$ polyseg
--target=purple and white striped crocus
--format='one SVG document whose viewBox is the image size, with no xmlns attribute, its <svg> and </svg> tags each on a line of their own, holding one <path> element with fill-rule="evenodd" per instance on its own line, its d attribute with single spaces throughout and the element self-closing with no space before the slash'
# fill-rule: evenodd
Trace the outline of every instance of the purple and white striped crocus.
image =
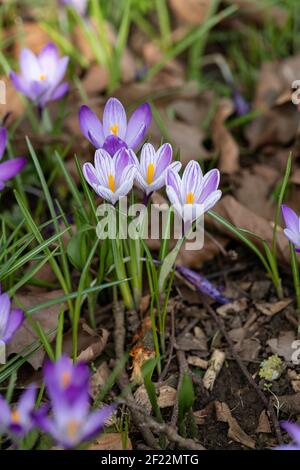
<svg viewBox="0 0 300 470">
<path fill-rule="evenodd" d="M 299 217 L 292 209 L 285 205 L 282 205 L 281 208 L 283 217 L 286 227 L 284 230 L 284 233 L 288 239 L 295 247 L 295 251 L 300 252 L 300 219 Z"/>
<path fill-rule="evenodd" d="M 11 179 L 17 175 L 23 168 L 26 164 L 26 159 L 22 157 L 18 157 L 13 159 L 8 160 L 0 164 L 0 192 L 5 186 L 5 182 Z M 2 159 L 6 148 L 7 142 L 7 132 L 5 128 L 0 128 L 0 162 Z"/>
<path fill-rule="evenodd" d="M 88 106 L 84 105 L 80 108 L 79 115 L 79 121 L 82 133 L 97 149 L 104 148 L 110 155 L 114 155 L 121 147 L 129 148 L 135 150 L 141 144 L 150 125 L 152 117 L 150 105 L 148 103 L 144 103 L 135 110 L 127 123 L 127 119 L 125 110 L 121 102 L 115 98 L 110 98 L 106 103 L 103 114 L 103 122 L 101 122 L 93 111 Z"/>
<path fill-rule="evenodd" d="M 174 172 L 178 172 L 182 166 L 180 162 L 175 162 L 171 163 L 172 159 L 172 148 L 169 143 L 163 144 L 157 151 L 149 142 L 142 147 L 140 163 L 135 155 L 136 170 L 135 180 L 137 184 L 144 192 L 148 196 L 152 193 L 162 188 L 165 184 L 165 179 L 167 170 L 173 170 Z"/>
<path fill-rule="evenodd" d="M 90 163 L 85 163 L 83 166 L 83 173 L 86 180 L 97 194 L 114 205 L 122 197 L 127 195 L 132 188 L 136 172 L 135 161 L 132 151 L 125 148 L 121 148 L 112 157 L 103 149 L 98 149 L 95 154 L 94 166 Z"/>
<path fill-rule="evenodd" d="M 17 75 L 15 72 L 11 71 L 10 76 L 13 84 L 16 89 L 31 100 L 42 109 L 50 101 L 54 101 L 60 99 L 67 93 L 69 86 L 67 82 L 63 82 L 69 59 L 67 56 L 60 58 L 55 44 L 49 43 L 41 51 L 37 56 L 30 50 L 26 48 L 21 50 L 20 61 L 20 66 L 21 74 Z"/>
<path fill-rule="evenodd" d="M 5 399 L 0 395 L 0 435 L 5 433 L 13 435 L 13 437 L 20 438 L 24 437 L 33 427 L 33 413 L 35 405 L 36 395 L 36 389 L 34 385 L 30 385 L 22 394 L 17 404 L 11 407 Z"/>
<path fill-rule="evenodd" d="M 87 0 L 60 0 L 61 5 L 65 6 L 69 6 L 74 8 L 80 16 L 85 16 L 85 15 L 87 8 Z"/>
<path fill-rule="evenodd" d="M 65 398 L 68 398 L 70 402 L 83 390 L 88 390 L 88 383 L 90 376 L 89 367 L 83 363 L 74 364 L 70 357 L 63 355 L 54 363 L 50 361 L 47 362 L 44 367 L 44 380 L 49 397 L 56 397 L 59 393 L 63 394 Z"/>
<path fill-rule="evenodd" d="M 286 430 L 293 440 L 293 443 L 280 445 L 274 448 L 274 450 L 300 450 L 300 426 L 294 423 L 288 421 L 284 421 L 282 422 L 281 423 L 281 427 Z"/>
<path fill-rule="evenodd" d="M 50 399 L 51 411 L 51 416 L 48 415 L 48 409 L 43 407 L 35 413 L 34 418 L 36 425 L 52 436 L 57 443 L 65 448 L 73 448 L 85 441 L 90 439 L 102 430 L 106 421 L 112 414 L 115 410 L 115 406 L 105 406 L 101 409 L 96 411 L 90 411 L 89 392 L 89 383 L 90 373 L 87 365 L 81 364 L 77 364 L 73 365 L 71 359 L 63 356 L 55 363 L 47 364 L 44 369 L 44 380 L 46 385 L 46 389 Z"/>
<path fill-rule="evenodd" d="M 24 312 L 20 309 L 11 309 L 11 302 L 9 296 L 5 293 L 1 293 L 1 286 L 0 288 L 0 351 L 4 345 L 8 343 L 22 324 L 24 320 Z"/>
<path fill-rule="evenodd" d="M 220 172 L 216 169 L 210 170 L 204 177 L 201 168 L 198 162 L 191 160 L 184 170 L 182 178 L 177 173 L 172 170 L 168 170 L 166 176 L 166 190 L 168 197 L 176 212 L 183 218 L 184 222 L 191 223 L 213 207 L 221 197 L 222 193 L 218 188 L 220 179 Z"/>
</svg>

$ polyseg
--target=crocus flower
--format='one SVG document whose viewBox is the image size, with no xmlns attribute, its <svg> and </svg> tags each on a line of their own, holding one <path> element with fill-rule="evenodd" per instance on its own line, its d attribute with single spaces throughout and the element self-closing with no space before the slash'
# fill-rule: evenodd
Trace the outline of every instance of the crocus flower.
<svg viewBox="0 0 300 470">
<path fill-rule="evenodd" d="M 95 166 L 90 163 L 85 163 L 83 166 L 83 173 L 87 181 L 98 195 L 102 197 L 114 205 L 120 198 L 128 194 L 133 185 L 134 179 L 136 173 L 135 162 L 132 151 L 124 148 L 121 148 L 112 158 L 103 148 L 96 151 L 94 160 Z"/>
<path fill-rule="evenodd" d="M 11 407 L 5 399 L 0 395 L 0 434 L 7 433 L 19 438 L 25 436 L 33 427 L 33 421 L 32 417 L 35 405 L 36 395 L 36 389 L 32 384 L 22 394 L 16 406 Z"/>
<path fill-rule="evenodd" d="M 57 443 L 67 449 L 74 448 L 85 441 L 89 440 L 100 432 L 101 432 L 107 420 L 115 410 L 115 406 L 105 406 L 96 411 L 90 411 L 89 399 L 85 393 L 80 393 L 77 398 L 71 404 L 68 400 L 64 400 L 60 394 L 51 398 L 52 411 L 50 416 L 42 409 L 35 414 L 35 424 L 45 432 L 51 435 Z"/>
<path fill-rule="evenodd" d="M 154 148 L 149 142 L 142 147 L 140 162 L 135 158 L 137 172 L 135 177 L 137 185 L 142 189 L 147 196 L 153 192 L 162 188 L 165 184 L 166 173 L 168 169 L 178 172 L 181 167 L 181 162 L 175 162 L 171 163 L 172 157 L 172 149 L 171 145 L 167 143 L 162 145 L 156 152 Z"/>
<path fill-rule="evenodd" d="M 176 270 L 184 277 L 202 293 L 208 296 L 213 299 L 217 302 L 221 304 L 226 304 L 232 300 L 222 295 L 222 293 L 202 275 L 194 271 L 183 266 L 176 266 Z"/>
<path fill-rule="evenodd" d="M 0 288 L 0 346 L 2 346 L 11 340 L 16 331 L 19 329 L 24 320 L 24 314 L 22 310 L 18 309 L 11 309 L 11 302 L 7 293 L 2 293 Z"/>
<path fill-rule="evenodd" d="M 127 119 L 125 109 L 119 100 L 115 98 L 110 98 L 105 105 L 102 123 L 91 109 L 85 105 L 80 108 L 79 115 L 79 121 L 82 133 L 97 149 L 104 148 L 110 155 L 114 155 L 121 147 L 129 148 L 134 150 L 141 144 L 150 125 L 152 116 L 150 107 L 148 103 L 144 103 L 135 110 L 127 123 Z"/>
<path fill-rule="evenodd" d="M 83 363 L 73 364 L 72 359 L 64 355 L 63 355 L 54 363 L 49 361 L 45 364 L 44 371 L 44 380 L 48 393 L 50 397 L 55 396 L 59 393 L 61 393 L 71 401 L 81 391 L 88 388 L 88 383 L 90 375 L 89 369 L 87 365 Z"/>
<path fill-rule="evenodd" d="M 287 421 L 285 421 L 281 423 L 282 428 L 286 430 L 289 434 L 293 440 L 293 444 L 281 445 L 276 447 L 275 450 L 300 450 L 300 426 L 294 423 Z"/>
<path fill-rule="evenodd" d="M 219 171 L 216 169 L 210 170 L 204 177 L 198 162 L 191 160 L 184 170 L 182 178 L 174 170 L 168 170 L 166 176 L 166 190 L 168 197 L 176 212 L 183 218 L 184 222 L 192 222 L 199 217 L 205 212 L 212 208 L 220 198 L 222 193 L 218 189 L 220 177 Z"/>
<path fill-rule="evenodd" d="M 77 11 L 80 16 L 84 16 L 86 12 L 87 6 L 87 0 L 60 0 L 60 3 L 64 6 L 68 6 L 72 7 Z"/>
<path fill-rule="evenodd" d="M 26 159 L 22 157 L 18 157 L 13 159 L 0 163 L 0 192 L 4 188 L 5 182 L 9 180 L 14 177 L 22 170 L 26 163 Z M 7 142 L 7 132 L 5 128 L 0 128 L 0 162 L 2 159 L 6 148 Z"/>
<path fill-rule="evenodd" d="M 295 246 L 295 250 L 300 253 L 300 219 L 298 216 L 292 209 L 285 205 L 282 205 L 281 208 L 286 227 L 284 230 L 284 232 L 286 236 L 289 240 Z"/>
<path fill-rule="evenodd" d="M 26 48 L 21 50 L 20 63 L 21 74 L 19 75 L 12 71 L 10 75 L 13 84 L 17 90 L 30 99 L 41 108 L 45 106 L 47 102 L 57 100 L 65 95 L 69 87 L 67 82 L 62 82 L 66 71 L 69 59 L 66 55 L 60 59 L 57 48 L 53 43 L 48 43 L 37 56 L 30 50 Z"/>
</svg>

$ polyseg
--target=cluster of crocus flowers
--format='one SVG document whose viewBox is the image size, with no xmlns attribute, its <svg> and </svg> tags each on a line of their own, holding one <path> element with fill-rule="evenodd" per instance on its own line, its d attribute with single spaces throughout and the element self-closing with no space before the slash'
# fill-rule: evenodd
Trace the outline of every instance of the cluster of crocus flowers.
<svg viewBox="0 0 300 470">
<path fill-rule="evenodd" d="M 63 81 L 66 71 L 69 59 L 67 56 L 60 58 L 56 45 L 48 43 L 37 56 L 29 49 L 22 49 L 20 57 L 20 76 L 11 70 L 10 76 L 14 87 L 25 96 L 34 102 L 38 107 L 43 108 L 50 101 L 58 100 L 66 94 L 69 88 L 68 83 Z"/>
<path fill-rule="evenodd" d="M 0 285 L 0 362 L 2 362 L 2 356 L 1 351 L 5 350 L 5 346 L 12 338 L 16 332 L 22 324 L 24 320 L 24 312 L 20 309 L 12 309 L 11 301 L 7 293 L 2 293 Z M 3 362 L 5 361 L 5 355 L 4 353 Z"/>
<path fill-rule="evenodd" d="M 16 443 L 34 428 L 38 428 L 52 436 L 56 443 L 60 446 L 67 449 L 76 447 L 98 434 L 103 428 L 106 422 L 115 410 L 115 406 L 106 406 L 94 411 L 90 410 L 89 387 L 90 372 L 87 365 L 80 363 L 75 365 L 68 356 L 63 356 L 54 363 L 48 362 L 44 368 L 44 381 L 50 401 L 50 413 L 48 405 L 42 405 L 40 409 L 35 409 L 36 389 L 33 384 L 22 394 L 17 404 L 12 406 L 2 397 L 0 397 L 0 434 L 8 434 Z"/>
<path fill-rule="evenodd" d="M 142 142 L 151 123 L 152 116 L 149 104 L 145 103 L 138 107 L 133 113 L 128 122 L 125 110 L 121 102 L 115 98 L 110 98 L 107 102 L 104 109 L 102 123 L 95 114 L 88 106 L 84 105 L 80 108 L 79 115 L 79 121 L 82 132 L 87 139 L 98 149 L 102 148 L 108 152 L 111 156 L 115 155 L 118 150 L 123 147 L 135 150 Z"/>
<path fill-rule="evenodd" d="M 282 213 L 283 217 L 286 227 L 284 230 L 284 233 L 290 242 L 294 245 L 295 249 L 295 251 L 300 252 L 300 219 L 299 217 L 292 209 L 285 205 L 282 205 L 281 210 L 282 208 Z"/>
<path fill-rule="evenodd" d="M 26 159 L 22 157 L 19 157 L 0 163 L 0 192 L 5 186 L 5 182 L 13 178 L 22 170 L 26 163 Z M 0 128 L 0 162 L 4 155 L 7 144 L 7 132 L 5 128 Z"/>
</svg>

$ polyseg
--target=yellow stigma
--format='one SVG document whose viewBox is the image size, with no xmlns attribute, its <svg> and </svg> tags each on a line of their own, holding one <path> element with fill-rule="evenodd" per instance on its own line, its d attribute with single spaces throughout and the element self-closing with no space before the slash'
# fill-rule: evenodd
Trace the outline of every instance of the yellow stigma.
<svg viewBox="0 0 300 470">
<path fill-rule="evenodd" d="M 194 202 L 194 194 L 191 192 L 190 191 L 187 195 L 186 199 L 186 203 L 189 204 L 193 204 Z"/>
<path fill-rule="evenodd" d="M 19 424 L 21 419 L 20 414 L 18 411 L 19 410 L 13 410 L 11 413 L 11 419 L 12 423 L 17 424 Z"/>
<path fill-rule="evenodd" d="M 43 81 L 47 80 L 46 79 L 46 75 L 42 74 L 40 76 L 40 80 Z"/>
<path fill-rule="evenodd" d="M 118 134 L 119 125 L 117 124 L 113 124 L 115 125 L 110 126 L 110 130 L 112 133 L 112 135 L 113 133 L 116 137 Z"/>
<path fill-rule="evenodd" d="M 108 179 L 108 183 L 109 189 L 113 192 L 115 192 L 115 180 L 113 175 L 111 174 L 109 174 Z"/>
<path fill-rule="evenodd" d="M 67 425 L 67 433 L 70 438 L 71 436 L 71 438 L 76 436 L 79 426 L 79 425 L 78 421 L 74 420 L 70 420 Z"/>
<path fill-rule="evenodd" d="M 68 386 L 70 383 L 71 379 L 71 375 L 69 371 L 65 371 L 62 373 L 61 380 L 62 384 L 63 388 L 69 387 Z"/>
<path fill-rule="evenodd" d="M 151 163 L 148 165 L 147 172 L 147 183 L 150 184 L 153 182 L 155 168 L 153 163 Z"/>
</svg>

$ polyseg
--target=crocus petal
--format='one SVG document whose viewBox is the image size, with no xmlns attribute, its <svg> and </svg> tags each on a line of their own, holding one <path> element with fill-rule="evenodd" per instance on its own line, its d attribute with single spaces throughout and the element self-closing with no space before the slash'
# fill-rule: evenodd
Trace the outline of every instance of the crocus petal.
<svg viewBox="0 0 300 470">
<path fill-rule="evenodd" d="M 155 168 L 155 172 L 154 176 L 155 178 L 161 175 L 170 164 L 172 159 L 172 149 L 171 144 L 168 143 L 164 144 L 158 149 L 157 154 L 157 158 Z"/>
<path fill-rule="evenodd" d="M 55 101 L 61 99 L 69 90 L 69 85 L 67 82 L 63 82 L 65 83 L 60 84 L 53 92 L 50 97 L 51 101 Z"/>
<path fill-rule="evenodd" d="M 56 66 L 54 75 L 52 80 L 51 81 L 51 85 L 55 88 L 63 79 L 65 75 L 67 67 L 69 62 L 69 57 L 67 56 L 65 56 L 60 59 L 59 60 Z"/>
<path fill-rule="evenodd" d="M 16 176 L 23 168 L 26 164 L 26 159 L 22 157 L 18 157 L 11 160 L 8 160 L 0 164 L 0 180 L 2 181 L 6 181 Z"/>
<path fill-rule="evenodd" d="M 83 173 L 86 180 L 94 189 L 94 185 L 99 185 L 99 181 L 97 177 L 96 171 L 94 167 L 91 163 L 88 162 L 83 165 Z"/>
<path fill-rule="evenodd" d="M 103 149 L 98 149 L 95 154 L 95 166 L 100 185 L 101 185 L 107 188 L 109 179 L 109 175 L 111 175 L 115 178 L 115 168 L 114 161 L 108 153 Z"/>
<path fill-rule="evenodd" d="M 135 110 L 130 118 L 128 123 L 126 137 L 126 141 L 129 147 L 134 149 L 142 142 L 147 131 L 151 123 L 152 115 L 150 106 L 148 103 L 144 103 Z"/>
<path fill-rule="evenodd" d="M 115 182 L 116 186 L 119 186 L 120 182 L 124 181 L 125 177 L 124 177 L 123 173 L 125 169 L 129 164 L 130 159 L 129 152 L 125 149 L 123 148 L 118 151 L 114 157 L 115 173 Z"/>
<path fill-rule="evenodd" d="M 143 145 L 141 152 L 140 163 L 140 170 L 146 182 L 147 180 L 147 176 L 148 168 L 149 164 L 153 164 L 155 169 L 156 155 L 155 149 L 152 144 L 148 143 Z"/>
<path fill-rule="evenodd" d="M 90 414 L 87 419 L 83 427 L 81 432 L 82 436 L 82 440 L 87 440 L 93 437 L 102 430 L 107 420 L 109 419 L 116 409 L 115 406 L 104 406 L 103 408 L 97 411 Z"/>
<path fill-rule="evenodd" d="M 299 218 L 295 212 L 292 209 L 285 205 L 281 206 L 282 213 L 287 229 L 288 229 L 297 233 L 299 233 Z"/>
<path fill-rule="evenodd" d="M 203 204 L 204 204 L 206 199 L 212 192 L 216 191 L 219 185 L 220 179 L 220 174 L 219 170 L 215 169 L 213 169 L 208 172 L 204 177 L 202 183 L 202 187 L 199 202 Z"/>
<path fill-rule="evenodd" d="M 198 200 L 197 194 L 202 186 L 202 179 L 203 175 L 199 164 L 195 161 L 191 160 L 187 165 L 184 171 L 182 179 L 181 195 L 182 203 L 185 204 L 186 200 L 187 194 L 191 193 L 195 196 L 195 200 Z"/>
<path fill-rule="evenodd" d="M 300 246 L 300 233 L 295 233 L 297 232 L 292 231 L 289 229 L 284 229 L 284 233 L 291 243 L 292 243 L 298 247 Z"/>
<path fill-rule="evenodd" d="M 4 154 L 6 148 L 7 142 L 7 132 L 5 128 L 0 128 L 0 160 L 1 160 Z"/>
<path fill-rule="evenodd" d="M 23 393 L 18 403 L 18 409 L 21 415 L 21 417 L 26 418 L 33 410 L 35 405 L 36 395 L 36 388 L 34 385 L 30 385 Z"/>
<path fill-rule="evenodd" d="M 117 202 L 118 198 L 115 193 L 114 193 L 110 190 L 107 188 L 103 186 L 98 186 L 96 189 L 97 194 L 104 199 L 114 205 Z"/>
<path fill-rule="evenodd" d="M 16 72 L 11 71 L 10 74 L 10 78 L 16 90 L 23 94 L 25 96 L 30 98 L 31 96 L 29 85 L 24 79 L 15 73 Z"/>
<path fill-rule="evenodd" d="M 181 184 L 181 180 L 177 172 L 171 171 L 173 170 L 168 170 L 166 176 L 166 189 L 168 190 L 169 185 L 172 188 L 174 193 L 176 197 L 176 201 L 177 203 L 180 201 L 181 197 L 181 189 L 180 191 Z M 170 198 L 170 200 L 172 204 L 174 203 Z"/>
<path fill-rule="evenodd" d="M 127 125 L 127 120 L 125 110 L 123 106 L 119 100 L 115 98 L 110 98 L 107 102 L 104 109 L 103 118 L 103 128 L 104 136 L 106 137 L 109 135 L 113 134 L 117 135 L 120 139 L 125 140 Z"/>
<path fill-rule="evenodd" d="M 107 136 L 103 144 L 103 148 L 112 156 L 116 154 L 120 149 L 124 148 L 128 148 L 126 142 L 114 135 L 110 135 L 108 136 Z"/>
<path fill-rule="evenodd" d="M 10 417 L 11 411 L 10 413 L 10 408 L 6 400 L 0 395 L 0 434 L 2 434 L 4 432 L 10 421 Z"/>
<path fill-rule="evenodd" d="M 83 105 L 80 109 L 79 114 L 79 122 L 81 130 L 84 135 L 92 144 L 96 146 L 96 148 L 100 148 L 104 141 L 104 137 L 102 125 L 100 121 L 94 112 L 87 106 Z M 92 134 L 92 139 L 91 137 Z"/>
<path fill-rule="evenodd" d="M 26 81 L 37 80 L 38 80 L 41 74 L 41 70 L 40 65 L 38 59 L 33 52 L 29 49 L 25 48 L 26 49 L 22 49 L 20 56 L 20 67 L 22 76 Z"/>
<path fill-rule="evenodd" d="M 8 295 L 3 293 L 0 297 L 0 340 L 3 337 L 7 328 L 7 325 L 10 312 L 11 302 Z"/>
<path fill-rule="evenodd" d="M 55 44 L 51 43 L 48 43 L 41 51 L 38 56 L 38 60 L 40 65 L 40 68 L 44 75 L 48 77 L 49 77 L 51 81 L 55 75 L 57 71 L 57 66 L 59 59 L 58 50 Z"/>
<path fill-rule="evenodd" d="M 3 341 L 5 342 L 9 342 L 15 333 L 20 327 L 25 319 L 23 311 L 20 309 L 15 309 L 13 310 L 12 310 L 9 316 L 6 329 L 3 337 Z"/>
<path fill-rule="evenodd" d="M 222 195 L 222 191 L 221 190 L 217 190 L 210 194 L 203 203 L 204 211 L 205 212 L 209 210 L 214 207 L 214 205 L 218 202 Z"/>
</svg>

